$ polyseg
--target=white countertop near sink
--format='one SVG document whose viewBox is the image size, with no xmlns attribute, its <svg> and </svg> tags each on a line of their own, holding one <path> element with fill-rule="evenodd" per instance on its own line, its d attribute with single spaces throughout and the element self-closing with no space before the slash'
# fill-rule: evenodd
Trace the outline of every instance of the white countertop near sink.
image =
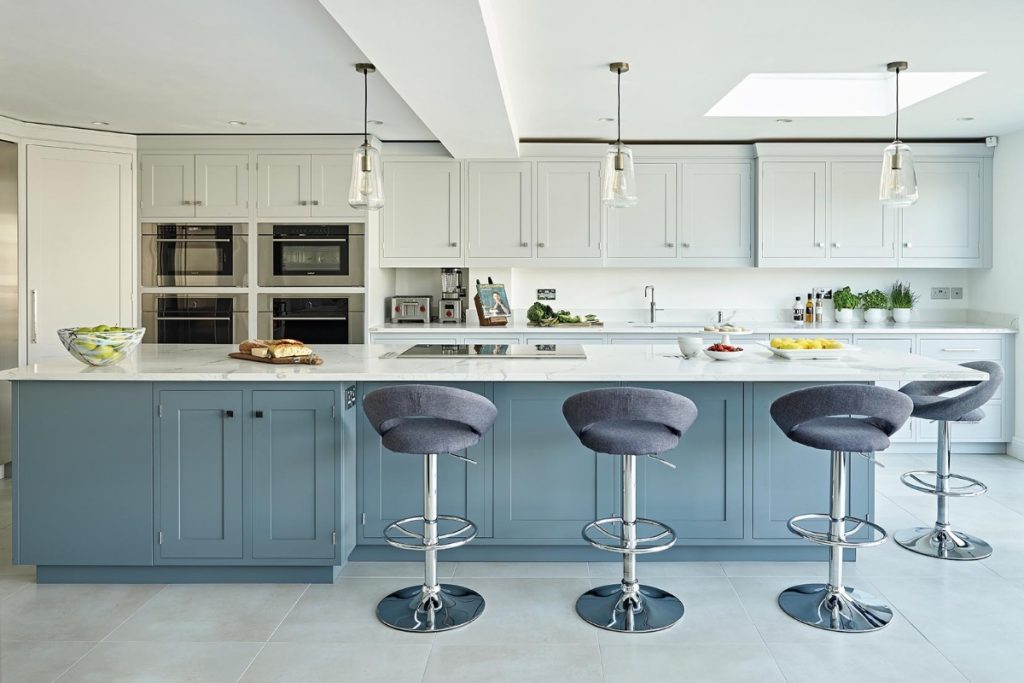
<svg viewBox="0 0 1024 683">
<path fill-rule="evenodd" d="M 522 322 L 513 322 L 506 326 L 482 327 L 476 324 L 436 323 L 388 323 L 369 327 L 370 334 L 396 334 L 400 333 L 413 335 L 428 334 L 549 334 L 628 334 L 663 335 L 704 333 L 704 323 L 668 322 L 658 321 L 653 328 L 646 323 L 608 322 L 602 326 L 589 328 L 566 326 L 534 327 Z M 879 325 L 868 325 L 864 323 L 841 323 L 829 322 L 818 325 L 798 327 L 786 322 L 771 322 L 749 323 L 740 321 L 735 324 L 748 328 L 754 334 L 813 336 L 845 334 L 1016 334 L 1016 329 L 965 322 L 914 322 L 903 324 L 888 323 Z"/>
<path fill-rule="evenodd" d="M 227 354 L 237 348 L 232 345 L 142 345 L 133 355 L 116 366 L 91 368 L 70 357 L 0 372 L 0 380 L 29 381 L 229 381 L 358 382 L 362 381 L 517 382 L 551 381 L 708 382 L 843 382 L 986 379 L 985 374 L 948 362 L 908 354 L 865 350 L 853 353 L 847 359 L 789 361 L 775 357 L 767 349 L 750 346 L 741 358 L 719 362 L 703 357 L 689 361 L 680 357 L 675 345 L 585 345 L 586 360 L 482 358 L 379 358 L 386 352 L 406 349 L 408 345 L 380 345 L 318 346 L 314 349 L 325 361 L 323 365 L 273 365 L 229 358 Z"/>
</svg>

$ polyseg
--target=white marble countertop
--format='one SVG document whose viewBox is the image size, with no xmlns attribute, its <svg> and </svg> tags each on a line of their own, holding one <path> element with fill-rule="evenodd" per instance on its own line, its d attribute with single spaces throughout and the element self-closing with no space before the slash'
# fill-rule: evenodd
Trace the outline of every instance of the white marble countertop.
<svg viewBox="0 0 1024 683">
<path fill-rule="evenodd" d="M 230 345 L 142 345 L 132 356 L 114 367 L 89 367 L 71 357 L 0 371 L 0 380 L 29 381 L 47 380 L 124 381 L 319 381 L 342 382 L 377 381 L 617 381 L 648 382 L 671 381 L 716 382 L 840 382 L 985 379 L 987 375 L 950 363 L 916 355 L 862 350 L 843 360 L 789 361 L 775 357 L 767 349 L 750 344 L 742 358 L 718 362 L 705 357 L 688 361 L 678 357 L 678 347 L 667 345 L 585 345 L 586 360 L 474 358 L 441 358 L 437 359 L 379 358 L 385 352 L 405 350 L 405 345 L 381 345 L 319 346 L 314 350 L 326 361 L 321 366 L 276 365 L 231 359 L 226 355 L 236 348 Z"/>
<path fill-rule="evenodd" d="M 542 327 L 532 327 L 523 322 L 512 321 L 508 326 L 483 327 L 470 323 L 387 323 L 369 327 L 370 334 L 470 334 L 477 335 L 526 334 L 617 334 L 667 335 L 704 333 L 703 329 L 704 323 L 671 322 L 659 322 L 653 327 L 645 323 L 607 322 L 602 326 L 589 328 L 560 326 Z M 816 336 L 842 334 L 957 334 L 1016 334 L 1016 329 L 966 322 L 914 322 L 902 324 L 890 323 L 871 325 L 863 323 L 842 323 L 828 322 L 817 325 L 797 326 L 783 322 L 739 322 L 735 323 L 747 328 L 756 334 L 787 334 L 797 336 Z"/>
</svg>

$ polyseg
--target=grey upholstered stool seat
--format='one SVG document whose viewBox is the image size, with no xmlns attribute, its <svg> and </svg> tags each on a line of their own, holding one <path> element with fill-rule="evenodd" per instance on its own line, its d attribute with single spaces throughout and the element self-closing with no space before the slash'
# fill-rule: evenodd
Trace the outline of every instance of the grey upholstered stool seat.
<svg viewBox="0 0 1024 683">
<path fill-rule="evenodd" d="M 607 630 L 622 632 L 650 632 L 668 628 L 682 617 L 684 608 L 678 598 L 658 588 L 640 584 L 636 577 L 636 555 L 663 551 L 675 544 L 676 534 L 668 525 L 636 516 L 636 455 L 656 456 L 677 446 L 681 437 L 697 418 L 697 408 L 690 399 L 667 391 L 633 388 L 609 388 L 586 391 L 572 396 L 563 404 L 563 413 L 570 427 L 584 445 L 597 452 L 621 456 L 622 478 L 622 516 L 597 520 L 583 527 L 583 538 L 596 548 L 623 555 L 623 575 L 620 584 L 600 586 L 585 593 L 577 600 L 576 611 L 586 622 Z M 638 535 L 638 527 L 652 529 L 650 535 Z M 675 466 L 659 458 L 654 459 L 670 467 Z"/>
<path fill-rule="evenodd" d="M 992 553 L 992 546 L 981 538 L 953 529 L 948 518 L 948 499 L 952 497 L 965 497 L 982 495 L 988 488 L 978 479 L 951 473 L 950 423 L 978 422 L 985 416 L 982 406 L 992 399 L 1004 379 L 1002 368 L 996 363 L 988 361 L 963 363 L 963 366 L 987 373 L 989 377 L 986 381 L 961 381 L 913 382 L 903 387 L 900 391 L 910 396 L 914 404 L 913 417 L 938 421 L 936 470 L 918 470 L 904 473 L 901 479 L 910 488 L 937 496 L 937 512 L 935 525 L 931 527 L 919 527 L 896 532 L 893 537 L 900 546 L 919 554 L 940 559 L 961 560 L 974 560 L 986 558 Z M 962 389 L 967 390 L 952 396 L 944 395 Z"/>
<path fill-rule="evenodd" d="M 387 596 L 377 606 L 377 616 L 386 625 L 403 631 L 440 632 L 464 625 L 476 619 L 483 611 L 484 599 L 473 590 L 452 584 L 439 584 L 437 580 L 437 551 L 466 545 L 477 535 L 476 525 L 466 519 L 437 513 L 437 454 L 463 450 L 475 444 L 491 428 L 498 412 L 489 400 L 475 393 L 449 387 L 413 384 L 383 388 L 365 395 L 363 408 L 368 420 L 381 437 L 384 447 L 394 452 L 424 455 L 423 514 L 398 520 L 384 529 L 385 540 L 394 547 L 425 552 L 423 585 L 403 588 Z M 457 529 L 439 534 L 438 522 L 456 523 Z M 409 529 L 407 524 L 422 524 L 422 533 Z M 454 456 L 472 463 L 468 457 Z"/>
<path fill-rule="evenodd" d="M 845 548 L 861 548 L 885 542 L 885 531 L 877 524 L 849 515 L 846 496 L 850 452 L 873 453 L 888 448 L 891 435 L 901 428 L 910 416 L 914 404 L 908 397 L 893 390 L 867 385 L 830 385 L 802 389 L 782 396 L 773 403 L 770 410 L 772 418 L 787 437 L 800 444 L 831 452 L 830 512 L 797 515 L 789 520 L 788 527 L 794 533 L 808 540 L 830 548 L 828 583 L 803 584 L 786 589 L 778 597 L 779 606 L 790 616 L 806 624 L 831 631 L 850 632 L 872 631 L 885 626 L 892 618 L 892 609 L 877 597 L 843 585 L 843 552 Z M 814 531 L 800 525 L 806 521 L 828 522 L 828 531 Z M 864 528 L 877 533 L 880 537 L 861 540 L 848 538 Z"/>
</svg>

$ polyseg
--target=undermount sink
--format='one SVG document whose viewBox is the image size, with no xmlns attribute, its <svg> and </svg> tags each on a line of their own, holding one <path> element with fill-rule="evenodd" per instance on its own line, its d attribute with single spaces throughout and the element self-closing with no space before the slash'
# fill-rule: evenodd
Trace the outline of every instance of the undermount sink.
<svg viewBox="0 0 1024 683">
<path fill-rule="evenodd" d="M 702 331 L 705 323 L 683 322 L 658 322 L 636 321 L 629 321 L 626 325 L 630 327 L 649 328 L 671 328 L 686 329 L 695 328 Z"/>
</svg>

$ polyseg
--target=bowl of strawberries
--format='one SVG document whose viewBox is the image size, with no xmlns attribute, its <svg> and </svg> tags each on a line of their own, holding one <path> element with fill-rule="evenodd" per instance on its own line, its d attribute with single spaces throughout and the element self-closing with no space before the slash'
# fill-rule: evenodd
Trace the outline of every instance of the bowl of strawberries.
<svg viewBox="0 0 1024 683">
<path fill-rule="evenodd" d="M 715 360 L 733 360 L 740 357 L 745 350 L 741 347 L 723 343 L 715 343 L 703 350 L 708 356 Z"/>
</svg>

